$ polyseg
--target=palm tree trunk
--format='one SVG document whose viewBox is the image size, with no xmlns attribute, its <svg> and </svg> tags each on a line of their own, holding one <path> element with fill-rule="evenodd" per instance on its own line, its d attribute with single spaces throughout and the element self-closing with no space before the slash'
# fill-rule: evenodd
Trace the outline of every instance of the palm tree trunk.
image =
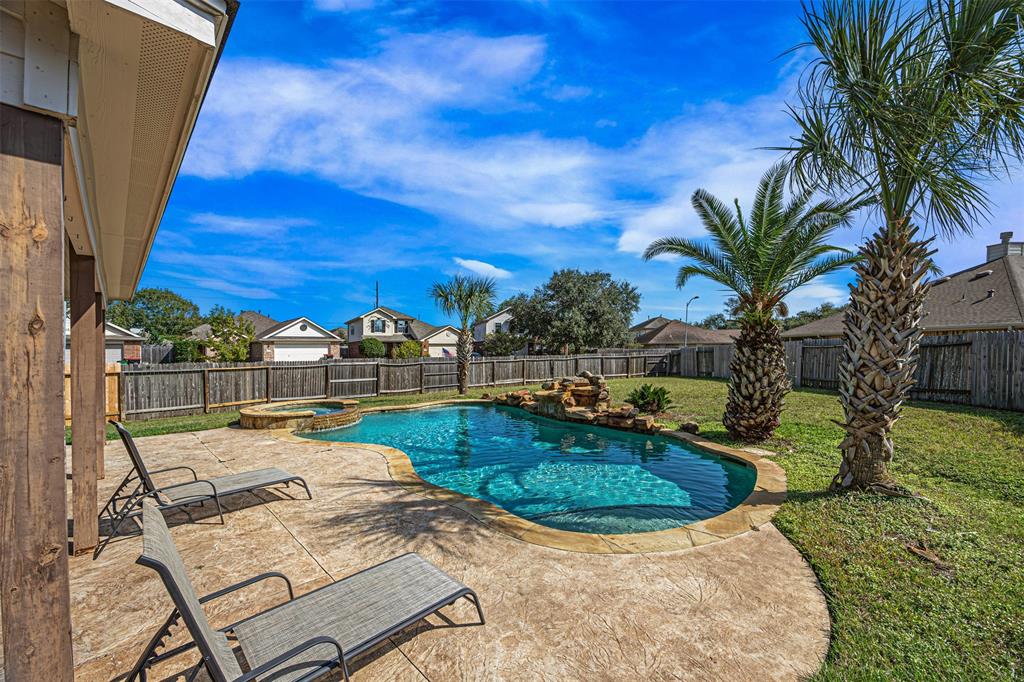
<svg viewBox="0 0 1024 682">
<path fill-rule="evenodd" d="M 842 457 L 840 468 L 831 485 L 832 489 L 858 489 L 895 490 L 887 468 L 893 457 L 891 432 L 914 380 L 923 303 L 928 287 L 924 278 L 930 267 L 929 240 L 915 241 L 917 229 L 907 227 L 903 221 L 894 221 L 878 232 L 860 249 L 865 260 L 853 268 L 859 279 L 851 291 L 850 305 L 845 317 L 844 361 L 840 368 L 840 400 L 844 410 L 846 435 L 840 446 Z"/>
<path fill-rule="evenodd" d="M 787 377 L 784 346 L 781 337 L 781 329 L 775 321 L 761 322 L 743 321 L 730 364 L 729 396 L 723 422 L 732 437 L 749 442 L 761 441 L 770 437 L 779 424 L 785 394 L 790 391 L 790 383 Z"/>
<path fill-rule="evenodd" d="M 471 331 L 468 327 L 464 327 L 460 332 L 457 348 L 458 382 L 458 390 L 460 395 L 465 395 L 468 389 L 470 365 L 472 350 L 472 335 Z"/>
</svg>

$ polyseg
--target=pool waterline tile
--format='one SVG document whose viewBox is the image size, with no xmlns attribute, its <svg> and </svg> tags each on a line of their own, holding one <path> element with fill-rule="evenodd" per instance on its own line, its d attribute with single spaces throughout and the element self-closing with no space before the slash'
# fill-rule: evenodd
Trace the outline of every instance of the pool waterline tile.
<svg viewBox="0 0 1024 682">
<path fill-rule="evenodd" d="M 718 515 L 679 527 L 655 531 L 619 534 L 583 533 L 558 529 L 536 523 L 507 511 L 493 504 L 426 481 L 417 474 L 408 455 L 397 448 L 374 444 L 325 441 L 302 438 L 287 430 L 274 430 L 273 436 L 287 441 L 326 446 L 356 447 L 378 453 L 386 460 L 389 474 L 396 483 L 424 497 L 448 504 L 503 533 L 524 542 L 559 550 L 593 554 L 628 554 L 675 551 L 695 548 L 754 531 L 771 520 L 786 495 L 786 479 L 784 471 L 777 463 L 753 453 L 725 446 L 686 432 L 661 431 L 659 435 L 680 440 L 713 454 L 752 465 L 757 473 L 752 492 L 739 505 Z M 494 404 L 490 400 L 457 399 L 365 409 L 363 414 L 412 410 L 448 405 Z"/>
</svg>

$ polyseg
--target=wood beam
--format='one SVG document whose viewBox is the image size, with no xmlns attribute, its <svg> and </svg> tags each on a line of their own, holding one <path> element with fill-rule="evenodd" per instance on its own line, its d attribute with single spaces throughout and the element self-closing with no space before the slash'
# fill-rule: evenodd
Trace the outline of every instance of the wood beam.
<svg viewBox="0 0 1024 682">
<path fill-rule="evenodd" d="M 67 519 L 63 413 L 63 267 L 64 233 L 62 223 L 62 126 L 57 119 L 0 104 L 0 358 L 0 533 L 0 627 L 3 637 L 5 679 L 10 680 L 37 680 L 72 681 L 73 673 L 67 543 Z"/>
<path fill-rule="evenodd" d="M 95 330 L 97 337 L 96 349 L 97 353 L 98 373 L 96 412 L 95 422 L 97 428 L 96 441 L 98 445 L 96 470 L 98 479 L 105 479 L 106 408 L 106 395 L 107 381 L 106 377 L 105 326 L 105 312 L 103 296 L 98 290 L 95 294 L 95 311 L 96 315 Z"/>
<path fill-rule="evenodd" d="M 102 313 L 96 311 L 95 278 L 95 259 L 91 256 L 80 256 L 70 251 L 70 345 L 72 461 L 72 488 L 73 550 L 76 555 L 89 551 L 98 544 L 97 491 L 97 472 L 100 448 L 97 436 L 98 403 L 104 378 L 100 352 L 96 350 L 100 340 L 95 329 Z"/>
</svg>

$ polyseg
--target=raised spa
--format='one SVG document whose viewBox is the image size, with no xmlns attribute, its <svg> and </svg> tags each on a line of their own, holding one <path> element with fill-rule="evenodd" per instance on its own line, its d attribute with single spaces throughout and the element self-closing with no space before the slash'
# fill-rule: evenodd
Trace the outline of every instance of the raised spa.
<svg viewBox="0 0 1024 682">
<path fill-rule="evenodd" d="M 546 419 L 515 408 L 487 405 L 450 405 L 425 409 L 366 414 L 358 424 L 343 428 L 299 435 L 316 440 L 381 444 L 406 452 L 419 476 L 427 482 L 493 503 L 511 513 L 551 528 L 588 533 L 617 534 L 665 530 L 715 516 L 740 504 L 753 490 L 757 470 L 746 463 L 718 456 L 674 438 L 625 432 Z"/>
<path fill-rule="evenodd" d="M 342 399 L 327 399 L 323 400 L 290 401 L 245 407 L 240 412 L 239 424 L 243 429 L 292 429 L 298 432 L 334 429 L 357 422 L 361 416 L 357 401 Z"/>
</svg>

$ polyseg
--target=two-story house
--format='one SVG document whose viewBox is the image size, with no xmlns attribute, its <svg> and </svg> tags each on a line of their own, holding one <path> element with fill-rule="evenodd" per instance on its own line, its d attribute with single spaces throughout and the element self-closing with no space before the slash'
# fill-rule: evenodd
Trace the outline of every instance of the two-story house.
<svg viewBox="0 0 1024 682">
<path fill-rule="evenodd" d="M 359 344 L 363 339 L 373 337 L 383 342 L 389 355 L 395 347 L 409 340 L 418 341 L 421 345 L 423 355 L 430 357 L 455 357 L 457 352 L 458 330 L 450 325 L 435 326 L 393 309 L 382 306 L 373 309 L 346 322 L 349 357 L 360 357 Z"/>
</svg>

